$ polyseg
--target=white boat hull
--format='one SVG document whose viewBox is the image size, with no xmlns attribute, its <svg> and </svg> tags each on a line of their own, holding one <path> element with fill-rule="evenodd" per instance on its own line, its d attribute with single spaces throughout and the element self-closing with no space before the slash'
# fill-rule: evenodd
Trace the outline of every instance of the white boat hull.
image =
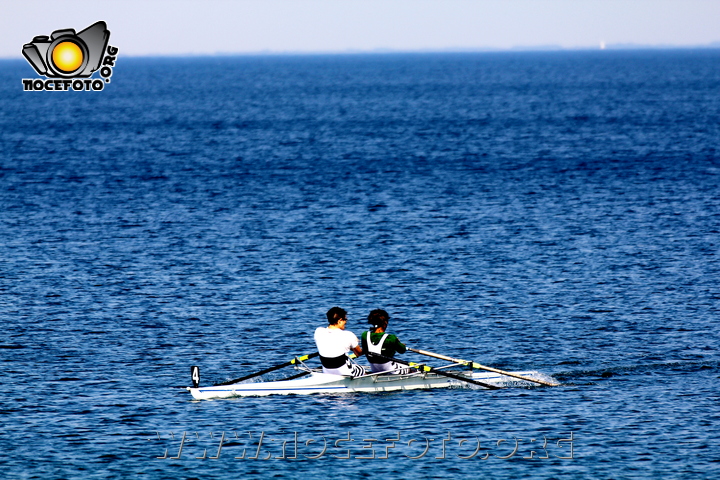
<svg viewBox="0 0 720 480">
<path fill-rule="evenodd" d="M 388 374 L 367 376 L 356 378 L 313 372 L 308 377 L 294 380 L 270 382 L 244 383 L 228 385 L 192 388 L 187 387 L 194 399 L 211 399 L 250 396 L 284 395 L 293 394 L 301 395 L 314 394 L 336 394 L 362 392 L 390 392 L 394 391 L 439 388 L 444 388 L 470 385 L 465 382 L 432 373 L 403 375 Z M 481 382 L 499 386 L 504 384 L 522 382 L 514 378 L 491 372 L 481 372 L 475 371 L 471 375 L 467 372 L 468 377 Z M 509 372 L 530 377 L 536 372 Z"/>
</svg>

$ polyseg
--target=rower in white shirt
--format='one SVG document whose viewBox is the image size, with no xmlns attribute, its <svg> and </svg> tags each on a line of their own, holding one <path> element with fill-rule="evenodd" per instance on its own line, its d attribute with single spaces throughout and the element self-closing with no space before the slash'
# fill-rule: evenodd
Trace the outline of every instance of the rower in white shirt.
<svg viewBox="0 0 720 480">
<path fill-rule="evenodd" d="M 333 307 L 326 314 L 329 325 L 325 327 L 320 327 L 316 329 L 314 337 L 323 367 L 323 373 L 356 377 L 366 374 L 365 368 L 353 363 L 346 353 L 353 351 L 358 357 L 363 353 L 356 335 L 350 331 L 345 330 L 347 322 L 347 312 L 339 307 Z"/>
</svg>

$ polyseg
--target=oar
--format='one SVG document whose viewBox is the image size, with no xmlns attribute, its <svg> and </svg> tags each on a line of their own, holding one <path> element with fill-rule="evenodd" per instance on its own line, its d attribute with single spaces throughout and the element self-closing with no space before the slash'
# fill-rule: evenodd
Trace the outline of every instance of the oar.
<svg viewBox="0 0 720 480">
<path fill-rule="evenodd" d="M 220 386 L 233 384 L 268 373 L 312 358 L 319 356 L 319 352 L 315 352 L 304 356 L 296 357 L 289 361 L 263 370 L 255 373 L 251 374 L 232 380 L 221 383 L 216 384 L 213 386 Z"/>
<path fill-rule="evenodd" d="M 500 389 L 501 387 L 485 383 L 460 375 L 436 369 L 427 365 L 410 362 L 395 358 L 392 358 L 377 354 L 372 354 L 373 357 L 380 358 L 387 361 L 391 361 L 406 365 L 422 372 L 434 373 L 438 375 L 447 377 L 484 387 L 488 389 Z"/>
<path fill-rule="evenodd" d="M 407 350 L 420 354 L 444 360 L 462 364 L 473 368 L 485 370 L 520 379 L 530 382 L 532 382 L 548 386 L 557 386 L 561 384 L 547 382 L 501 370 L 486 366 L 467 360 L 457 359 L 443 355 L 427 351 L 407 347 Z"/>
</svg>

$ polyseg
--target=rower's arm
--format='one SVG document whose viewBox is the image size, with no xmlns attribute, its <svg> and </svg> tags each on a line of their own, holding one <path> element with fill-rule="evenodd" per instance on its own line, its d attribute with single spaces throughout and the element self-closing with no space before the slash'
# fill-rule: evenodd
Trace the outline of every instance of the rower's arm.
<svg viewBox="0 0 720 480">
<path fill-rule="evenodd" d="M 363 354 L 363 350 L 362 349 L 359 345 L 351 349 L 358 357 L 362 355 Z"/>
<path fill-rule="evenodd" d="M 396 352 L 401 354 L 406 352 L 407 348 L 406 345 L 401 342 L 398 337 L 393 335 L 392 341 L 393 340 L 394 340 L 393 347 Z"/>
</svg>

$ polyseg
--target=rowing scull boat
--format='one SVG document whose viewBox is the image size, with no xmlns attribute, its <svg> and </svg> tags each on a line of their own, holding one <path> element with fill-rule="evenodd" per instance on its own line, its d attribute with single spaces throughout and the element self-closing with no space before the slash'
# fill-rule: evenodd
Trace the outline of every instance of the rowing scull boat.
<svg viewBox="0 0 720 480">
<path fill-rule="evenodd" d="M 363 392 L 382 392 L 467 386 L 466 382 L 434 373 L 420 372 L 402 375 L 394 374 L 372 374 L 354 378 L 311 371 L 308 377 L 290 380 L 222 385 L 203 387 L 187 387 L 194 399 L 208 399 L 253 396 L 282 395 L 331 394 Z M 499 385 L 521 383 L 517 379 L 491 372 L 466 372 L 453 372 L 470 379 L 494 385 Z M 538 372 L 510 372 L 530 378 Z"/>
</svg>

